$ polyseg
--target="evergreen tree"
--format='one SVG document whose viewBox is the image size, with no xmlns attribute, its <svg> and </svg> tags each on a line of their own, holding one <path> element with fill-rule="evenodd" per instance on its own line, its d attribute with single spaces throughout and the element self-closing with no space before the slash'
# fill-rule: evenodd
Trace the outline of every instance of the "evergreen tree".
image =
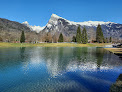
<svg viewBox="0 0 122 92">
<path fill-rule="evenodd" d="M 25 42 L 25 38 L 24 31 L 22 31 L 20 41 L 21 43 Z"/>
<path fill-rule="evenodd" d="M 112 37 L 110 37 L 109 40 L 109 42 L 112 42 Z"/>
<path fill-rule="evenodd" d="M 96 35 L 96 40 L 98 43 L 102 43 L 104 39 L 104 38 L 101 26 L 99 25 L 97 26 Z"/>
<path fill-rule="evenodd" d="M 3 40 L 0 36 L 0 41 L 4 41 Z"/>
<path fill-rule="evenodd" d="M 105 38 L 103 38 L 103 42 L 106 43 L 107 42 Z"/>
<path fill-rule="evenodd" d="M 58 40 L 58 42 L 63 42 L 63 36 L 61 32 Z"/>
<path fill-rule="evenodd" d="M 82 33 L 82 39 L 81 39 L 83 44 L 84 44 L 88 43 L 87 32 L 86 33 L 86 28 L 84 26 Z"/>
<path fill-rule="evenodd" d="M 106 38 L 106 43 L 108 43 L 108 38 Z"/>
<path fill-rule="evenodd" d="M 79 25 L 78 27 L 76 37 L 76 42 L 81 43 L 81 30 Z"/>
<path fill-rule="evenodd" d="M 72 42 L 76 42 L 76 37 L 74 35 L 72 38 Z"/>
</svg>

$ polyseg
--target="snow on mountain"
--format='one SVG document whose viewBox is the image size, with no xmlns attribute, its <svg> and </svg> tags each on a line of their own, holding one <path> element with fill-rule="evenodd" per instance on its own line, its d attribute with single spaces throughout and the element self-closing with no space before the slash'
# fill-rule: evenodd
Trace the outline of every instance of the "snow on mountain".
<svg viewBox="0 0 122 92">
<path fill-rule="evenodd" d="M 29 26 L 29 24 L 26 20 L 25 22 L 21 23 L 27 26 Z"/>
<path fill-rule="evenodd" d="M 100 24 L 100 25 L 106 25 L 109 26 L 108 24 L 117 24 L 113 22 L 103 22 L 103 21 L 85 21 L 85 22 L 73 22 L 73 21 L 70 21 L 55 14 L 52 14 L 51 17 L 48 23 L 46 24 L 46 27 L 50 29 L 50 28 L 55 26 L 57 28 L 56 26 L 58 26 L 58 23 L 59 23 L 59 19 L 62 19 L 65 20 L 65 22 L 67 22 L 68 23 L 68 25 L 75 25 L 78 26 L 78 25 L 81 25 L 81 26 L 89 26 L 89 27 L 92 27 L 92 26 L 97 27 L 98 24 Z M 22 24 L 26 25 L 27 27 L 29 27 L 32 31 L 36 31 L 38 34 L 41 31 L 45 28 L 45 26 L 44 27 L 41 27 L 41 26 L 36 26 L 34 25 L 33 27 L 32 25 L 29 25 L 29 23 L 27 21 L 23 22 Z M 49 32 L 47 31 L 47 32 Z M 61 20 L 60 20 L 61 21 Z M 61 22 L 62 23 L 62 22 Z"/>
<path fill-rule="evenodd" d="M 95 21 L 90 21 L 80 22 L 76 22 L 70 21 L 55 14 L 52 14 L 51 17 L 43 30 L 43 32 L 51 32 L 51 34 L 56 34 L 54 33 L 58 34 L 61 33 L 67 37 L 73 38 L 71 37 L 74 36 L 76 34 L 78 26 L 80 26 L 81 30 L 83 30 L 84 25 L 86 29 L 88 34 L 88 38 L 91 39 L 91 37 L 94 41 L 96 33 L 96 29 L 99 23 L 101 26 L 102 30 L 105 37 L 110 37 L 110 36 L 114 38 L 121 38 L 122 36 L 122 24 L 120 24 L 112 22 Z"/>
<path fill-rule="evenodd" d="M 109 22 L 97 21 L 87 21 L 83 22 L 76 22 L 78 23 L 74 22 L 71 22 L 72 26 L 73 24 L 78 25 L 78 24 L 84 26 L 93 26 L 97 27 L 99 25 L 97 24 L 103 25 L 104 24 L 105 25 L 110 23 L 114 23 L 113 22 Z"/>
<path fill-rule="evenodd" d="M 36 31 L 38 33 L 44 29 L 45 27 L 46 26 L 42 27 L 41 26 L 37 26 L 33 25 L 35 26 L 29 25 L 30 24 L 26 21 L 21 24 L 23 24 L 30 28 L 32 31 Z"/>
<path fill-rule="evenodd" d="M 114 24 L 112 23 L 117 24 L 113 22 L 109 22 L 97 21 L 90 21 L 80 22 L 76 22 L 70 21 L 55 14 L 52 14 L 50 19 L 47 25 L 49 27 L 51 27 L 51 24 L 55 24 L 56 26 L 58 19 L 62 19 L 69 23 L 69 25 L 75 25 L 88 26 L 93 26 L 97 27 L 99 23 L 101 25 Z"/>
<path fill-rule="evenodd" d="M 34 26 L 29 26 L 34 30 L 32 31 L 36 31 L 38 33 L 44 29 L 46 27 Z"/>
<path fill-rule="evenodd" d="M 99 23 L 101 26 L 102 30 L 105 37 L 110 37 L 110 36 L 114 38 L 122 38 L 122 24 L 120 24 L 112 22 L 95 21 L 90 21 L 80 22 L 76 22 L 70 21 L 55 14 L 52 14 L 51 17 L 45 27 L 36 26 L 28 25 L 30 24 L 26 21 L 21 24 L 23 24 L 30 28 L 33 31 L 35 31 L 41 35 L 42 33 L 43 32 L 44 33 L 51 32 L 51 33 L 53 36 L 56 32 L 56 36 L 58 34 L 59 36 L 59 33 L 63 33 L 63 35 L 65 35 L 67 37 L 73 38 L 71 37 L 74 36 L 76 33 L 77 27 L 80 26 L 82 31 L 84 26 L 85 26 L 88 34 L 88 38 L 91 39 L 91 37 L 94 41 L 95 38 L 96 28 L 98 25 Z M 43 31 L 41 32 L 39 31 Z"/>
</svg>

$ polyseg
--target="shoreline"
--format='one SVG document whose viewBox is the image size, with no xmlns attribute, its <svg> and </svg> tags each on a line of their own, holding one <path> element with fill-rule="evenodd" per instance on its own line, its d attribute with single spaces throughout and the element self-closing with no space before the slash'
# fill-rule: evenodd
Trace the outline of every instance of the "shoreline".
<svg viewBox="0 0 122 92">
<path fill-rule="evenodd" d="M 36 44 L 30 43 L 12 43 L 0 42 L 0 48 L 4 48 L 2 47 L 6 48 L 11 47 L 104 47 L 108 45 L 111 45 L 111 43 L 89 43 L 85 44 L 71 43 L 34 43 Z M 107 50 L 112 53 L 117 54 L 121 54 L 122 56 L 122 48 L 116 48 L 108 47 L 103 49 Z"/>
<path fill-rule="evenodd" d="M 119 55 L 121 56 L 122 54 L 122 48 L 103 48 L 114 54 Z"/>
<path fill-rule="evenodd" d="M 30 43 L 10 43 L 0 42 L 0 47 L 106 47 L 104 46 L 112 44 L 110 43 L 90 43 L 84 44 L 70 43 L 34 43 L 36 44 Z"/>
</svg>

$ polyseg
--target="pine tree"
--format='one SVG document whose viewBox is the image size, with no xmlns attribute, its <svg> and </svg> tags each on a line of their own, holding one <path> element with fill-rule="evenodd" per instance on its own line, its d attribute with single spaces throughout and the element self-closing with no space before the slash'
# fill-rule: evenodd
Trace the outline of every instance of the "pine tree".
<svg viewBox="0 0 122 92">
<path fill-rule="evenodd" d="M 25 38 L 24 31 L 22 31 L 20 41 L 21 43 L 25 42 Z"/>
<path fill-rule="evenodd" d="M 76 37 L 76 42 L 81 43 L 81 30 L 79 25 L 78 27 Z"/>
<path fill-rule="evenodd" d="M 76 37 L 74 35 L 72 38 L 72 42 L 76 42 Z"/>
<path fill-rule="evenodd" d="M 3 40 L 0 36 L 0 42 L 3 41 Z"/>
<path fill-rule="evenodd" d="M 86 28 L 84 26 L 82 33 L 82 39 L 81 39 L 83 44 L 84 44 L 88 43 L 87 32 L 86 33 Z"/>
<path fill-rule="evenodd" d="M 103 42 L 106 43 L 107 42 L 105 38 L 103 38 Z"/>
<path fill-rule="evenodd" d="M 112 42 L 112 37 L 110 37 L 109 40 L 109 42 Z"/>
<path fill-rule="evenodd" d="M 99 25 L 97 26 L 96 35 L 96 40 L 98 43 L 102 43 L 104 39 L 104 38 L 101 26 Z"/>
<path fill-rule="evenodd" d="M 58 42 L 63 42 L 63 36 L 61 32 L 58 40 Z"/>
<path fill-rule="evenodd" d="M 106 43 L 108 43 L 108 38 L 106 38 Z"/>
</svg>

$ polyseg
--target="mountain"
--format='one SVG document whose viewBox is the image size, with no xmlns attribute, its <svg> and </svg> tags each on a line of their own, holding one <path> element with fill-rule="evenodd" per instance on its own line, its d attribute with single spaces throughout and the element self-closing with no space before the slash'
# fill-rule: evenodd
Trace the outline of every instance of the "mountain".
<svg viewBox="0 0 122 92">
<path fill-rule="evenodd" d="M 82 31 L 84 26 L 85 26 L 87 30 L 88 36 L 89 39 L 94 40 L 96 36 L 95 37 L 96 33 L 96 28 L 98 24 L 100 24 L 102 28 L 104 36 L 106 37 L 110 37 L 110 36 L 114 39 L 118 39 L 122 40 L 122 24 L 120 24 L 112 22 L 95 21 L 77 22 L 73 22 L 59 16 L 55 14 L 52 14 L 51 17 L 48 22 L 44 29 L 39 33 L 46 32 L 51 32 L 52 36 L 53 35 L 56 33 L 63 33 L 64 36 L 65 34 L 65 36 L 70 38 L 71 41 L 72 36 L 75 35 L 76 35 L 76 31 L 79 25 L 80 26 Z"/>
<path fill-rule="evenodd" d="M 21 34 L 22 30 L 25 32 L 26 41 L 29 42 L 33 42 L 37 41 L 42 42 L 48 41 L 46 42 L 57 42 L 59 37 L 59 34 L 62 33 L 64 38 L 64 41 L 69 42 L 73 39 L 71 38 L 76 35 L 77 30 L 78 26 L 80 26 L 82 31 L 84 26 L 85 26 L 88 34 L 88 39 L 91 40 L 95 40 L 96 36 L 96 29 L 98 24 L 100 24 L 102 28 L 104 36 L 105 37 L 109 38 L 111 35 L 112 39 L 112 40 L 117 41 L 121 40 L 122 42 L 122 24 L 120 24 L 112 22 L 95 21 L 77 22 L 73 22 L 61 17 L 57 16 L 56 14 L 52 14 L 51 17 L 45 27 L 36 26 L 28 25 L 30 24 L 26 21 L 22 23 L 17 22 L 8 20 L 6 19 L 0 18 L 0 41 L 8 42 L 19 41 L 20 39 Z"/>
<path fill-rule="evenodd" d="M 29 28 L 26 26 L 20 23 L 13 21 L 8 20 L 3 18 L 0 18 L 0 29 L 2 29 L 8 31 L 14 31 L 12 32 L 17 31 L 23 31 L 21 30 L 31 31 L 30 28 Z"/>
<path fill-rule="evenodd" d="M 26 21 L 21 24 L 23 24 L 30 28 L 32 32 L 33 31 L 36 31 L 38 33 L 44 29 L 46 27 L 37 26 L 33 25 L 35 26 L 29 25 L 30 24 Z"/>
<path fill-rule="evenodd" d="M 32 41 L 34 38 L 37 39 L 37 33 L 33 31 L 28 27 L 23 24 L 22 24 L 18 22 L 12 21 L 2 18 L 0 18 L 0 41 L 8 42 L 19 41 L 20 37 L 22 31 L 24 31 L 26 35 L 26 39 L 29 41 Z"/>
</svg>

